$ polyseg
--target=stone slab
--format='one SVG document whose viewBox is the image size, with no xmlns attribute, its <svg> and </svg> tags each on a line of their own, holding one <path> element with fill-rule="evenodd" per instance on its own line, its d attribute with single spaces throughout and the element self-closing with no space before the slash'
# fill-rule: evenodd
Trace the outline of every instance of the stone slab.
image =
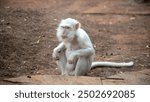
<svg viewBox="0 0 150 102">
<path fill-rule="evenodd" d="M 149 76 L 150 69 L 146 69 L 144 70 L 133 72 L 127 72 L 110 76 L 106 78 L 96 77 L 80 76 L 76 77 L 74 76 L 70 76 L 52 75 L 42 75 L 24 76 L 20 76 L 20 77 L 4 79 L 5 82 L 8 82 L 8 84 L 13 84 L 34 85 L 150 85 L 150 74 Z"/>
<path fill-rule="evenodd" d="M 81 76 L 77 77 L 73 76 L 69 76 L 53 75 L 36 75 L 32 76 L 23 76 L 15 78 L 11 78 L 3 80 L 6 81 L 10 83 L 23 84 L 32 84 L 36 85 L 34 84 L 39 85 L 101 85 L 102 83 L 101 84 L 101 79 L 98 77 L 93 77 Z"/>
<path fill-rule="evenodd" d="M 108 77 L 108 80 L 107 78 L 103 80 L 102 79 L 102 84 L 108 85 L 112 84 L 110 85 L 117 85 L 115 84 L 119 85 L 117 84 L 122 85 L 122 84 L 125 85 L 150 85 L 150 76 L 145 74 L 146 73 L 148 72 L 150 70 L 147 70 L 147 72 L 146 71 L 142 71 L 138 72 L 140 71 L 134 72 L 127 72 L 115 75 Z M 142 72 L 144 73 L 141 73 Z"/>
<path fill-rule="evenodd" d="M 147 69 L 143 70 L 137 72 L 142 73 L 144 73 L 142 74 L 149 75 L 150 77 L 150 69 Z"/>
</svg>

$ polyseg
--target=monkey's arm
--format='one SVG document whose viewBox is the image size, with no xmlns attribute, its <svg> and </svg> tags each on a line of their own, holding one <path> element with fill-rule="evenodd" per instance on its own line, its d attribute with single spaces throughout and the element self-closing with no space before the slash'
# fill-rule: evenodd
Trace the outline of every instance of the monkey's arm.
<svg viewBox="0 0 150 102">
<path fill-rule="evenodd" d="M 81 49 L 75 50 L 74 52 L 77 56 L 81 57 L 84 56 L 82 57 L 87 57 L 92 55 L 95 54 L 95 50 L 94 49 L 91 41 L 88 35 L 83 29 L 79 29 L 79 31 L 77 33 L 79 45 Z"/>
<path fill-rule="evenodd" d="M 65 49 L 65 46 L 63 42 L 62 42 L 53 50 L 57 49 L 58 52 Z"/>
<path fill-rule="evenodd" d="M 93 55 L 95 51 L 94 50 L 93 48 L 87 47 L 89 48 L 85 48 L 77 50 L 76 50 L 73 52 L 75 56 L 76 55 L 78 57 L 87 57 Z"/>
<path fill-rule="evenodd" d="M 95 50 L 94 49 L 91 41 L 88 35 L 86 35 L 88 34 L 84 32 L 81 34 L 79 35 L 85 35 L 83 37 L 79 37 L 79 40 L 78 38 L 79 44 L 81 49 L 75 50 L 75 52 L 74 52 L 77 56 L 81 57 L 84 56 L 82 57 L 87 57 L 92 55 L 95 54 Z"/>
<path fill-rule="evenodd" d="M 54 57 L 52 58 L 58 59 L 59 55 L 60 52 L 66 49 L 64 43 L 62 42 L 55 48 L 54 48 L 52 56 Z"/>
<path fill-rule="evenodd" d="M 81 37 L 77 37 L 80 38 L 78 40 L 80 48 L 81 49 L 79 49 L 72 51 L 72 52 L 68 59 L 69 63 L 73 63 L 74 62 L 76 58 L 83 57 L 88 57 L 93 55 L 94 53 L 95 55 L 95 51 L 91 42 L 89 38 L 86 34 L 86 33 L 81 34 L 85 36 Z"/>
<path fill-rule="evenodd" d="M 76 58 L 83 57 L 85 57 L 92 56 L 95 52 L 93 48 L 88 47 L 88 48 L 81 49 L 77 50 L 74 50 L 70 56 L 69 55 L 68 61 L 71 65 L 72 64 L 74 63 Z"/>
</svg>

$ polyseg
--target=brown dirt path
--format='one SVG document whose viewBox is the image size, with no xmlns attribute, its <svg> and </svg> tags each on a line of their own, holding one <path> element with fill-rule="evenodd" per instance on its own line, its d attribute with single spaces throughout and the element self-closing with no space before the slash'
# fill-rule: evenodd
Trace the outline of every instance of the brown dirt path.
<svg viewBox="0 0 150 102">
<path fill-rule="evenodd" d="M 132 68 L 119 68 L 121 69 L 113 68 L 98 68 L 93 70 L 88 73 L 88 76 L 106 77 L 124 72 L 128 72 L 146 69 L 150 69 L 150 34 L 150 22 L 149 18 L 150 14 L 150 8 L 149 3 L 145 4 L 137 4 L 130 0 L 124 1 L 126 0 L 94 0 L 94 2 L 90 0 L 71 0 L 45 0 L 44 2 L 40 0 L 0 0 L 0 83 L 3 84 L 2 79 L 10 77 L 15 77 L 25 75 L 57 75 L 59 74 L 57 70 L 56 65 L 51 56 L 52 50 L 57 44 L 57 40 L 55 36 L 55 30 L 60 20 L 63 18 L 71 17 L 77 19 L 81 22 L 83 28 L 88 32 L 96 50 L 96 55 L 95 60 L 120 61 L 128 61 L 132 60 L 135 62 L 135 66 Z"/>
</svg>

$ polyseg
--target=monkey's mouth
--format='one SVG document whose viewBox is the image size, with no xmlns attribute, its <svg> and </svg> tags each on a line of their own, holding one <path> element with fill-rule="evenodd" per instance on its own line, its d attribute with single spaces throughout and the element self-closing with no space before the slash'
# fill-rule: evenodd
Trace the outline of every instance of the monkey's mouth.
<svg viewBox="0 0 150 102">
<path fill-rule="evenodd" d="M 66 36 L 62 36 L 63 39 L 66 39 L 68 37 Z"/>
</svg>

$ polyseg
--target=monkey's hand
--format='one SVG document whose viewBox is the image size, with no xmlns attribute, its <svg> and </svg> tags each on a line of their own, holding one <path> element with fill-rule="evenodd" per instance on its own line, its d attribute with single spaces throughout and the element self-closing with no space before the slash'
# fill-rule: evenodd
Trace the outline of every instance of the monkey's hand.
<svg viewBox="0 0 150 102">
<path fill-rule="evenodd" d="M 68 58 L 68 63 L 70 64 L 74 64 L 75 63 L 77 58 L 78 58 L 76 53 L 72 53 Z"/>
<path fill-rule="evenodd" d="M 52 55 L 52 56 L 55 60 L 59 60 L 59 56 L 61 51 L 61 49 L 60 49 L 56 47 L 57 48 L 54 48 Z"/>
<path fill-rule="evenodd" d="M 59 56 L 61 52 L 62 51 L 66 49 L 64 43 L 63 42 L 61 43 L 55 48 L 54 48 L 52 56 L 55 60 L 59 60 Z"/>
</svg>

